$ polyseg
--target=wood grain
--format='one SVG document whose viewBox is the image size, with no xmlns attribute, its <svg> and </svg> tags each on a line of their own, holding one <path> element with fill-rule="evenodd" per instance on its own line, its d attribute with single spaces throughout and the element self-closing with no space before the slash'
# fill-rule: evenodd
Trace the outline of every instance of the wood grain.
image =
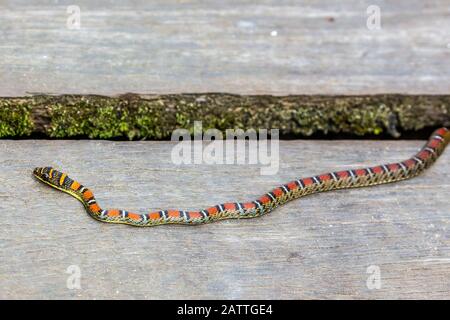
<svg viewBox="0 0 450 320">
<path fill-rule="evenodd" d="M 166 226 L 143 229 L 99 223 L 88 217 L 80 203 L 69 196 L 40 184 L 31 177 L 32 167 L 46 165 L 58 167 L 94 190 L 100 205 L 141 211 L 170 208 L 195 209 L 229 201 L 243 201 L 251 199 L 290 179 L 335 170 L 401 160 L 410 156 L 422 145 L 423 141 L 280 141 L 280 170 L 276 175 L 261 176 L 258 165 L 192 165 L 176 166 L 171 162 L 170 153 L 173 146 L 170 142 L 55 141 L 37 140 L 11 141 L 1 140 L 0 145 L 0 211 L 2 218 L 0 225 L 0 298 L 62 298 L 103 299 L 108 298 L 179 299 L 184 298 L 205 299 L 236 298 L 248 299 L 341 298 L 403 298 L 450 299 L 450 203 L 449 165 L 450 154 L 447 150 L 435 165 L 423 175 L 412 180 L 390 185 L 318 194 L 294 201 L 263 217 L 250 220 L 228 221 L 196 227 Z M 379 266 L 381 273 L 381 288 L 371 290 L 366 286 L 368 266 Z M 66 271 L 72 264 L 81 269 L 81 289 L 68 289 L 66 283 L 69 276 Z"/>
<path fill-rule="evenodd" d="M 353 1 L 277 1 L 273 0 L 215 1 L 202 2 L 190 0 L 124 1 L 112 0 L 98 1 L 76 0 L 81 10 L 81 30 L 67 29 L 67 7 L 73 2 L 2 0 L 0 4 L 0 34 L 2 41 L 0 48 L 0 96 L 21 96 L 32 92 L 62 94 L 95 94 L 114 95 L 129 92 L 148 94 L 223 92 L 242 94 L 374 94 L 378 93 L 447 94 L 449 89 L 450 63 L 450 8 L 447 1 Z M 381 30 L 368 30 L 367 25 L 367 7 L 376 4 L 381 9 Z"/>
</svg>

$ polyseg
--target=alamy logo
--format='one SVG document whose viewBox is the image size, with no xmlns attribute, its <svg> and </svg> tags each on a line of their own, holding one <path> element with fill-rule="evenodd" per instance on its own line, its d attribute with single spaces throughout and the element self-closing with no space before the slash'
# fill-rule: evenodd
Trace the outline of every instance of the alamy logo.
<svg viewBox="0 0 450 320">
<path fill-rule="evenodd" d="M 367 8 L 366 12 L 368 16 L 367 20 L 366 21 L 366 25 L 369 30 L 380 30 L 381 28 L 381 10 L 379 6 L 375 5 L 371 5 Z"/>
<path fill-rule="evenodd" d="M 366 285 L 369 290 L 380 289 L 381 287 L 381 274 L 380 267 L 376 265 L 371 265 L 367 267 L 366 272 L 369 275 L 366 281 Z"/>
<path fill-rule="evenodd" d="M 277 173 L 279 168 L 279 129 L 274 129 L 270 130 L 270 140 L 268 129 L 261 129 L 257 131 L 253 129 L 249 129 L 245 131 L 241 129 L 227 129 L 225 133 L 225 141 L 221 131 L 214 129 L 208 129 L 203 133 L 202 125 L 201 121 L 194 121 L 194 138 L 192 141 L 190 132 L 186 129 L 178 129 L 173 132 L 171 138 L 172 141 L 179 141 L 173 148 L 171 154 L 172 162 L 177 165 L 186 164 L 259 164 L 264 166 L 260 168 L 261 175 L 272 175 Z"/>
<path fill-rule="evenodd" d="M 66 284 L 67 288 L 71 290 L 76 289 L 81 289 L 81 270 L 79 266 L 75 265 L 71 265 L 67 267 L 66 272 L 69 276 L 66 281 Z"/>
<path fill-rule="evenodd" d="M 67 7 L 66 12 L 69 15 L 66 21 L 66 27 L 70 30 L 79 30 L 81 27 L 81 11 L 79 6 L 75 5 L 71 5 Z"/>
</svg>

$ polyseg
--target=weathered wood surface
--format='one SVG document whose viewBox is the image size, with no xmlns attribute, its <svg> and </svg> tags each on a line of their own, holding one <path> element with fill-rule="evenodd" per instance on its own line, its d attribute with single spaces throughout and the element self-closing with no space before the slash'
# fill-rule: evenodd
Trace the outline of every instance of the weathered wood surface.
<svg viewBox="0 0 450 320">
<path fill-rule="evenodd" d="M 95 191 L 100 205 L 141 211 L 149 209 L 174 208 L 196 209 L 218 203 L 251 199 L 290 179 L 335 170 L 400 160 L 408 157 L 422 145 L 423 141 L 281 141 L 280 146 L 280 169 L 277 175 L 261 176 L 257 165 L 194 165 L 176 166 L 171 162 L 170 153 L 173 145 L 169 142 L 53 141 L 4 141 L 0 142 L 0 298 L 138 298 L 155 299 L 200 298 L 287 298 L 450 298 L 450 179 L 448 150 L 436 164 L 423 175 L 412 180 L 390 185 L 313 195 L 290 203 L 259 219 L 226 221 L 197 227 L 169 226 L 142 229 L 125 226 L 102 224 L 87 216 L 79 202 L 69 196 L 40 184 L 31 177 L 32 167 L 50 165 L 62 168 Z M 68 290 L 66 269 L 73 264 L 81 269 L 81 289 Z M 379 266 L 381 274 L 381 288 L 369 290 L 366 284 L 368 266 Z"/>
<path fill-rule="evenodd" d="M 186 0 L 130 1 L 41 1 L 1 0 L 0 5 L 0 96 L 22 96 L 30 92 L 97 94 L 113 95 L 127 92 L 144 93 L 219 92 L 247 94 L 365 94 L 382 93 L 445 94 L 449 91 L 450 63 L 450 8 L 447 1 L 438 0 L 431 3 L 418 0 L 388 1 L 258 1 L 214 1 L 202 2 Z M 367 25 L 367 7 L 375 4 L 381 8 L 381 30 L 368 30 Z M 81 30 L 67 29 L 67 6 L 77 4 L 81 10 Z"/>
</svg>

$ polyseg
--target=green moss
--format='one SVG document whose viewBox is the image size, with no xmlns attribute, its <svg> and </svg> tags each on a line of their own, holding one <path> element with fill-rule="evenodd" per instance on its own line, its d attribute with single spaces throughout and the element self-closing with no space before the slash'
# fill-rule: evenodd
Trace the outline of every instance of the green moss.
<svg viewBox="0 0 450 320">
<path fill-rule="evenodd" d="M 184 128 L 193 131 L 194 121 L 202 121 L 203 130 L 214 128 L 224 131 L 228 129 L 267 129 L 278 128 L 283 136 L 302 137 L 320 133 L 329 135 L 343 133 L 361 136 L 387 134 L 397 138 L 401 132 L 450 124 L 450 96 L 412 96 L 390 95 L 362 96 L 288 96 L 284 97 L 266 96 L 241 96 L 225 94 L 184 94 L 179 95 L 145 96 L 129 95 L 118 97 L 84 96 L 38 96 L 16 99 L 0 98 L 0 137 L 16 137 L 39 133 L 53 138 L 86 137 L 100 139 L 123 138 L 132 139 L 168 139 L 176 128 Z"/>
<path fill-rule="evenodd" d="M 33 122 L 31 118 L 31 106 L 29 105 L 27 100 L 19 99 L 9 99 L 7 100 L 0 100 L 0 138 L 15 137 L 20 137 L 29 135 L 33 130 Z"/>
</svg>

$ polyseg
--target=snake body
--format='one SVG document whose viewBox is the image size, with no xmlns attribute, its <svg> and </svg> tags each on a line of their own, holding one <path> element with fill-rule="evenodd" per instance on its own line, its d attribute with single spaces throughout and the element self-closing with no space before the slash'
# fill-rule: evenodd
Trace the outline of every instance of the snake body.
<svg viewBox="0 0 450 320">
<path fill-rule="evenodd" d="M 265 194 L 256 200 L 243 203 L 224 203 L 203 210 L 195 211 L 164 210 L 140 214 L 122 210 L 102 210 L 96 200 L 92 191 L 69 177 L 65 174 L 50 167 L 35 168 L 33 174 L 38 180 L 52 187 L 67 193 L 81 201 L 89 215 L 95 219 L 103 222 L 125 224 L 136 226 L 153 226 L 167 224 L 180 224 L 197 225 L 225 219 L 254 218 L 268 213 L 277 207 L 291 200 L 314 193 L 340 189 L 362 187 L 390 183 L 415 177 L 435 162 L 450 141 L 450 131 L 444 127 L 435 131 L 422 149 L 415 155 L 405 161 L 376 166 L 328 173 L 296 180 L 280 186 Z"/>
</svg>

